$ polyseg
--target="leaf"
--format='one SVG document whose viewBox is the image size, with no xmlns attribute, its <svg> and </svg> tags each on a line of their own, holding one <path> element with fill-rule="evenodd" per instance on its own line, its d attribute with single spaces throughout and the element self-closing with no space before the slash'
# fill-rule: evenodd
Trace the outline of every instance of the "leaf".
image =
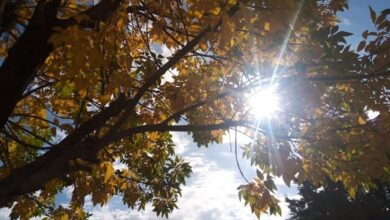
<svg viewBox="0 0 390 220">
<path fill-rule="evenodd" d="M 111 95 L 110 94 L 107 94 L 103 95 L 100 99 L 102 105 L 104 105 L 110 101 Z"/>
<path fill-rule="evenodd" d="M 353 197 L 353 200 L 356 196 L 356 188 L 354 187 L 349 187 L 348 190 L 348 192 L 352 199 Z"/>
<path fill-rule="evenodd" d="M 231 5 L 236 5 L 238 1 L 239 0 L 228 0 L 228 4 Z"/>
<path fill-rule="evenodd" d="M 331 32 L 329 33 L 334 34 L 339 30 L 339 26 L 337 25 L 331 28 Z"/>
<path fill-rule="evenodd" d="M 337 35 L 343 37 L 347 37 L 353 35 L 353 33 L 347 32 L 345 31 L 341 31 L 336 34 Z"/>
<path fill-rule="evenodd" d="M 362 48 L 363 50 L 366 44 L 366 41 L 361 41 L 358 46 L 357 49 L 358 52 L 362 50 Z"/>
<path fill-rule="evenodd" d="M 202 18 L 203 17 L 203 13 L 201 11 L 197 10 L 195 10 L 194 13 L 195 17 L 198 18 Z"/>
<path fill-rule="evenodd" d="M 390 13 L 390 8 L 383 10 L 381 13 L 385 15 L 389 15 Z"/>
<path fill-rule="evenodd" d="M 200 49 L 204 52 L 206 52 L 208 47 L 207 44 L 208 43 L 202 42 L 199 44 Z"/>
<path fill-rule="evenodd" d="M 363 125 L 367 124 L 367 122 L 361 115 L 360 117 L 359 115 L 358 120 L 359 125 Z"/>
<path fill-rule="evenodd" d="M 258 178 L 262 180 L 264 179 L 264 176 L 261 171 L 257 169 L 256 172 Z"/>
<path fill-rule="evenodd" d="M 149 134 L 149 138 L 152 142 L 156 142 L 159 138 L 160 137 L 158 132 L 152 132 Z"/>
<path fill-rule="evenodd" d="M 8 174 L 9 176 L 10 170 L 11 169 L 4 167 L 0 167 L 0 180 L 7 176 Z"/>
<path fill-rule="evenodd" d="M 220 8 L 222 7 L 216 7 L 212 9 L 212 13 L 215 15 L 219 15 L 222 9 Z"/>
<path fill-rule="evenodd" d="M 53 136 L 56 136 L 56 131 L 57 131 L 56 127 L 52 127 L 51 126 L 50 131 Z"/>
<path fill-rule="evenodd" d="M 362 37 L 365 39 L 367 39 L 368 35 L 368 30 L 366 30 L 362 33 Z"/>
<path fill-rule="evenodd" d="M 282 211 L 280 206 L 277 204 L 270 204 L 270 214 L 273 215 L 277 215 L 281 216 L 282 215 Z"/>
<path fill-rule="evenodd" d="M 377 25 L 381 23 L 386 19 L 386 15 L 382 14 L 376 19 L 375 25 L 376 23 Z M 380 27 L 379 29 L 381 29 Z"/>
<path fill-rule="evenodd" d="M 194 32 L 199 32 L 203 29 L 202 28 L 200 25 L 194 24 L 188 27 L 188 29 L 189 31 Z"/>
<path fill-rule="evenodd" d="M 376 17 L 376 13 L 371 7 L 370 5 L 369 8 L 369 9 L 372 22 L 375 23 L 376 19 L 377 15 Z"/>
<path fill-rule="evenodd" d="M 78 219 L 86 196 L 92 195 L 93 204 L 104 204 L 113 196 L 118 196 L 133 209 L 142 209 L 149 205 L 163 217 L 174 209 L 182 186 L 190 171 L 181 160 L 176 161 L 172 130 L 188 131 L 199 145 L 221 143 L 225 131 L 236 128 L 255 139 L 243 147 L 243 154 L 256 169 L 256 177 L 238 193 L 257 216 L 265 212 L 280 213 L 276 200 L 269 191 L 277 192 L 274 177 L 283 178 L 285 183 L 309 181 L 315 184 L 323 183 L 325 176 L 344 181 L 344 185 L 369 184 L 370 180 L 389 175 L 388 162 L 382 147 L 390 142 L 372 131 L 389 127 L 388 107 L 384 100 L 384 88 L 388 87 L 389 79 L 383 76 L 361 80 L 354 79 L 370 74 L 375 77 L 378 69 L 387 67 L 388 56 L 387 21 L 383 14 L 376 18 L 378 33 L 366 31 L 361 35 L 366 39 L 357 46 L 359 53 L 342 43 L 351 33 L 343 31 L 336 25 L 337 11 L 346 7 L 346 1 L 312 1 L 303 5 L 304 12 L 296 17 L 297 1 L 200 0 L 190 1 L 146 1 L 132 0 L 116 7 L 105 7 L 111 0 L 91 5 L 89 1 L 63 1 L 58 7 L 63 19 L 74 17 L 73 22 L 65 22 L 62 28 L 30 32 L 17 29 L 23 25 L 28 31 L 35 22 L 27 22 L 38 11 L 35 5 L 24 7 L 24 1 L 7 1 L 17 6 L 14 12 L 6 12 L 16 18 L 14 28 L 2 23 L 4 37 L 0 39 L 0 59 L 10 65 L 2 78 L 7 79 L 20 75 L 12 71 L 29 63 L 26 74 L 30 80 L 22 83 L 23 87 L 15 97 L 20 98 L 6 121 L 9 121 L 0 137 L 0 143 L 6 145 L 1 154 L 1 166 L 12 167 L 9 175 L 19 175 L 18 170 L 38 164 L 56 167 L 65 164 L 71 169 L 56 169 L 59 182 L 50 187 L 42 181 L 20 195 L 9 203 L 21 208 L 15 218 L 28 219 L 36 215 L 70 213 L 69 218 Z M 246 104 L 247 94 L 267 84 L 279 85 L 280 109 L 274 117 L 255 120 Z M 22 178 L 14 178 L 15 189 L 31 186 L 23 182 L 35 176 L 45 176 L 47 169 L 27 169 Z M 69 206 L 59 208 L 55 196 L 67 185 L 74 185 L 74 191 Z M 361 114 L 366 106 L 384 113 L 368 126 L 354 126 L 368 123 L 367 115 Z M 38 147 L 46 146 L 44 141 L 55 141 L 56 147 L 47 151 L 21 146 L 25 143 Z M 78 16 L 79 11 L 97 11 L 99 16 L 92 18 Z M 293 17 L 297 20 L 287 43 L 285 34 Z M 36 198 L 43 206 L 29 199 L 37 188 L 43 191 Z M 117 159 L 127 168 L 115 170 L 113 164 Z M 10 80 L 0 84 L 12 88 L 17 85 Z M 281 49 L 287 45 L 285 55 L 280 59 Z M 33 53 L 35 46 L 46 53 Z M 20 129 L 12 126 L 11 121 L 21 125 Z M 353 162 L 353 168 L 340 161 Z M 54 211 L 48 210 L 45 205 L 53 205 Z M 9 94 L 0 93 L 0 101 Z M 39 88 L 29 96 L 28 90 Z M 55 44 L 47 47 L 47 40 Z M 15 43 L 17 50 L 10 49 Z M 20 9 L 30 13 L 19 13 Z M 30 135 L 26 130 L 37 135 Z"/>
<path fill-rule="evenodd" d="M 230 41 L 230 47 L 233 47 L 235 45 L 235 41 L 234 38 L 231 38 Z"/>
<path fill-rule="evenodd" d="M 112 177 L 114 169 L 113 168 L 112 163 L 107 163 L 109 164 L 106 164 L 105 168 L 104 179 L 104 183 L 108 183 L 106 182 Z"/>
<path fill-rule="evenodd" d="M 264 186 L 265 184 L 266 188 L 272 192 L 277 189 L 275 184 L 271 176 L 267 176 L 267 180 L 265 181 L 264 182 Z"/>
<path fill-rule="evenodd" d="M 264 30 L 266 31 L 270 31 L 270 23 L 269 22 L 265 22 L 264 25 Z"/>
</svg>

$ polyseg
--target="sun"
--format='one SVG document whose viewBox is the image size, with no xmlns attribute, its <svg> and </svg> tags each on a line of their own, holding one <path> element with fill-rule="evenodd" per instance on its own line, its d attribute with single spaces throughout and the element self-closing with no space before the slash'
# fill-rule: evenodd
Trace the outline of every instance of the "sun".
<svg viewBox="0 0 390 220">
<path fill-rule="evenodd" d="M 249 97 L 248 102 L 250 108 L 252 113 L 256 116 L 255 117 L 260 119 L 265 118 L 269 118 L 275 115 L 275 114 L 279 109 L 279 99 L 280 99 L 276 92 L 276 87 L 268 87 L 259 90 L 251 96 Z"/>
</svg>

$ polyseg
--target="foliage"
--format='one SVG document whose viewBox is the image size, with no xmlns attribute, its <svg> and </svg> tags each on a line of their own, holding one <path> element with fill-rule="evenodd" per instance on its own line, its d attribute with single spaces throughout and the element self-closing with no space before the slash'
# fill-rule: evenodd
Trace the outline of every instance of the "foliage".
<svg viewBox="0 0 390 220">
<path fill-rule="evenodd" d="M 35 216 L 64 219 L 83 219 L 90 215 L 83 210 L 84 198 L 91 194 L 93 203 L 104 205 L 113 195 L 120 195 L 129 207 L 141 210 L 150 202 L 158 215 L 167 216 L 176 206 L 181 186 L 191 171 L 189 164 L 176 155 L 170 131 L 191 132 L 194 141 L 200 146 L 221 142 L 223 136 L 229 129 L 238 130 L 252 137 L 255 141 L 243 147 L 244 153 L 258 169 L 258 175 L 253 181 L 239 187 L 239 193 L 258 217 L 261 212 L 281 213 L 274 194 L 276 188 L 272 178 L 281 176 L 287 185 L 294 181 L 300 184 L 305 180 L 319 186 L 327 177 L 343 183 L 353 198 L 359 185 L 374 187 L 373 179 L 389 179 L 389 151 L 390 115 L 388 109 L 390 63 L 389 8 L 378 14 L 371 9 L 371 18 L 377 30 L 364 32 L 356 53 L 344 40 L 350 33 L 338 30 L 336 13 L 347 8 L 346 0 L 315 1 L 287 0 L 260 1 L 256 0 L 102 0 L 95 4 L 85 0 L 7 0 L 0 3 L 0 55 L 3 61 L 0 70 L 0 206 L 12 207 L 11 217 L 25 219 Z M 254 123 L 255 114 L 245 103 L 250 94 L 271 84 L 275 84 L 283 104 L 275 117 Z M 74 188 L 69 207 L 56 207 L 55 196 L 66 187 Z M 374 119 L 367 117 L 370 111 L 380 112 L 379 116 Z M 125 169 L 114 169 L 114 164 L 119 162 L 125 165 Z"/>
<path fill-rule="evenodd" d="M 318 189 L 308 182 L 304 182 L 299 188 L 300 199 L 287 199 L 292 216 L 290 219 L 302 220 L 307 219 L 357 219 L 355 220 L 364 219 L 388 219 L 390 216 L 390 189 L 388 185 L 377 181 L 377 188 L 369 190 L 362 188 L 357 189 L 356 198 L 351 198 L 348 193 L 340 182 L 333 182 L 328 180 L 322 188 Z"/>
</svg>

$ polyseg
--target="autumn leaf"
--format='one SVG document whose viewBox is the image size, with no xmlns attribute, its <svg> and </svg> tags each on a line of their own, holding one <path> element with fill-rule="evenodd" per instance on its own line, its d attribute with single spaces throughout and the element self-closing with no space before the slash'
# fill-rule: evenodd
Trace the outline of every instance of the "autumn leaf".
<svg viewBox="0 0 390 220">
<path fill-rule="evenodd" d="M 360 117 L 359 115 L 358 120 L 359 125 L 363 125 L 367 124 L 367 122 L 361 115 Z"/>
<path fill-rule="evenodd" d="M 239 1 L 235 0 L 141 1 L 99 1 L 92 5 L 90 1 L 31 1 L 3 1 L 0 26 L 0 89 L 0 207 L 12 205 L 11 218 L 85 219 L 90 216 L 84 209 L 85 198 L 90 196 L 94 205 L 106 205 L 113 196 L 119 196 L 128 208 L 140 210 L 150 206 L 157 215 L 168 216 L 177 206 L 182 188 L 191 172 L 190 165 L 177 155 L 172 132 L 187 132 L 199 147 L 223 142 L 227 132 L 235 132 L 249 137 L 250 141 L 243 146 L 237 141 L 237 147 L 256 169 L 256 177 L 238 188 L 239 194 L 255 215 L 259 216 L 263 213 L 280 214 L 274 178 L 281 177 L 288 186 L 294 181 L 301 185 L 305 180 L 319 187 L 327 178 L 341 182 L 352 197 L 360 187 L 371 188 L 374 179 L 382 179 L 389 175 L 388 128 L 390 124 L 387 97 L 389 82 L 389 35 L 388 8 L 379 14 L 369 7 L 373 27 L 361 33 L 364 40 L 357 45 L 357 53 L 347 41 L 349 35 L 338 23 L 338 11 L 347 9 L 346 1 Z M 278 85 L 275 94 L 281 105 L 274 111 L 259 118 L 246 100 L 269 85 Z M 60 207 L 56 198 L 66 187 L 73 188 L 70 203 Z M 363 113 L 369 109 L 376 110 L 380 116 L 373 119 Z M 260 106 L 267 107 L 271 102 L 261 101 Z"/>
</svg>

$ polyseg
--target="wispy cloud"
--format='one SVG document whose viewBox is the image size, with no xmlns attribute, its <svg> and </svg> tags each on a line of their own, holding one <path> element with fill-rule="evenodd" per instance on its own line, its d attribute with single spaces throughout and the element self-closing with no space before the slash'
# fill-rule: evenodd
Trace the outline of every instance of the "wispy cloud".
<svg viewBox="0 0 390 220">
<path fill-rule="evenodd" d="M 191 163 L 193 170 L 193 174 L 187 185 L 182 188 L 182 196 L 179 200 L 178 205 L 179 209 L 173 211 L 168 219 L 173 220 L 210 220 L 214 219 L 235 220 L 240 219 L 255 220 L 256 218 L 250 211 L 250 207 L 245 207 L 243 203 L 239 201 L 236 188 L 243 183 L 237 171 L 225 167 L 218 158 L 210 159 L 207 150 L 205 151 L 198 151 L 190 153 L 183 158 Z M 131 210 L 122 205 L 119 197 L 115 197 L 108 206 L 102 207 L 94 207 L 90 206 L 93 216 L 91 219 L 125 220 L 130 219 L 138 220 L 151 219 L 161 220 L 165 218 L 158 218 L 149 205 L 145 211 L 137 211 Z M 283 216 L 262 216 L 262 219 L 269 220 L 286 219 L 288 216 L 288 209 L 282 194 L 278 195 L 281 202 L 281 206 L 284 211 Z"/>
<path fill-rule="evenodd" d="M 176 146 L 175 151 L 177 154 L 181 154 L 185 153 L 188 149 L 190 144 L 190 141 L 186 135 L 182 133 L 178 132 L 171 132 L 173 142 L 174 142 Z"/>
<path fill-rule="evenodd" d="M 223 169 L 217 162 L 207 159 L 203 153 L 193 153 L 184 157 L 186 161 L 189 161 L 193 168 L 193 174 L 188 184 L 182 188 L 182 196 L 177 204 L 179 208 L 170 215 L 169 219 L 176 220 L 186 219 L 187 220 L 195 220 L 222 219 L 226 220 L 245 219 L 257 219 L 251 213 L 249 208 L 244 206 L 238 199 L 236 187 L 242 183 L 235 171 Z M 163 218 L 157 218 L 151 207 L 149 207 L 144 211 L 139 212 L 128 209 L 119 203 L 120 198 L 116 197 L 108 206 L 92 208 L 93 219 L 134 219 L 138 220 L 149 219 L 165 219 Z"/>
<path fill-rule="evenodd" d="M 351 25 L 351 21 L 348 19 L 347 18 L 343 18 L 342 21 L 343 24 L 347 26 Z"/>
<path fill-rule="evenodd" d="M 0 219 L 8 219 L 11 212 L 11 209 L 7 208 L 1 208 L 0 211 Z"/>
<path fill-rule="evenodd" d="M 234 159 L 234 153 L 231 153 L 227 144 L 216 146 L 210 146 L 209 149 L 198 149 L 190 140 L 188 135 L 180 133 L 173 133 L 173 138 L 179 152 L 190 163 L 193 168 L 193 173 L 186 185 L 182 187 L 182 195 L 177 204 L 179 209 L 173 211 L 169 217 L 169 220 L 212 220 L 216 219 L 231 220 L 245 219 L 246 220 L 257 219 L 250 211 L 250 207 L 245 207 L 243 203 L 239 201 L 238 197 L 237 186 L 244 183 L 242 178 L 237 170 Z M 123 204 L 120 196 L 114 196 L 112 200 L 104 207 L 98 206 L 94 207 L 91 201 L 91 197 L 87 196 L 85 200 L 85 209 L 93 214 L 91 220 L 161 220 L 166 219 L 157 217 L 151 206 L 147 206 L 145 211 L 132 210 Z M 287 205 L 284 201 L 284 195 L 290 196 L 296 194 L 295 189 L 290 189 L 284 186 L 281 179 L 274 180 L 281 192 L 277 194 L 278 198 L 281 202 L 281 206 L 283 211 L 283 216 L 262 216 L 261 220 L 275 220 L 286 219 L 288 216 L 288 210 Z M 69 187 L 63 191 L 62 200 L 58 203 L 69 202 L 73 188 Z M 0 209 L 0 219 L 8 219 L 10 209 Z M 242 160 L 242 167 L 244 170 L 250 169 L 249 162 Z M 116 162 L 116 168 L 120 169 L 122 165 Z"/>
</svg>

